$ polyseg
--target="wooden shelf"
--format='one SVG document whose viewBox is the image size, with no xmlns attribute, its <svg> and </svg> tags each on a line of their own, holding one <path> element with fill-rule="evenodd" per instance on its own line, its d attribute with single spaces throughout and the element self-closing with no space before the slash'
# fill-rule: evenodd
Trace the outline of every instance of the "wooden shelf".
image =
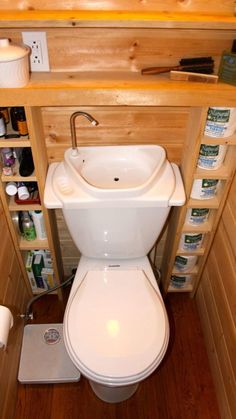
<svg viewBox="0 0 236 419">
<path fill-rule="evenodd" d="M 223 145 L 236 145 L 236 134 L 233 135 L 228 137 L 222 137 L 218 138 L 206 136 L 202 136 L 201 143 L 203 144 L 207 144 L 218 145 L 216 144 Z"/>
<path fill-rule="evenodd" d="M 47 239 L 41 240 L 37 240 L 28 241 L 23 238 L 24 237 L 19 237 L 19 246 L 20 250 L 24 250 L 41 249 L 47 249 L 49 248 L 48 241 Z"/>
<path fill-rule="evenodd" d="M 166 28 L 189 29 L 212 29 L 235 30 L 235 17 L 227 15 L 211 15 L 192 13 L 173 13 L 163 12 L 163 13 L 152 11 L 148 12 L 112 11 L 61 10 L 1 10 L 1 28 L 53 28 L 90 27 L 97 28 L 95 27 L 140 28 Z"/>
<path fill-rule="evenodd" d="M 236 87 L 224 83 L 212 84 L 173 81 L 169 79 L 169 75 L 147 76 L 142 76 L 140 72 L 95 72 L 60 73 L 62 72 L 31 73 L 31 78 L 27 86 L 22 88 L 16 88 L 0 89 L 0 101 L 6 106 L 26 106 L 30 103 L 33 106 L 118 106 L 126 105 L 135 106 L 182 106 L 210 106 L 213 102 L 215 106 L 224 106 L 226 102 L 230 107 L 236 107 Z"/>
<path fill-rule="evenodd" d="M 231 167 L 229 167 L 223 164 L 220 168 L 213 170 L 208 170 L 200 168 L 197 167 L 194 175 L 194 179 L 227 179 L 229 176 L 231 172 Z"/>
<path fill-rule="evenodd" d="M 10 197 L 8 207 L 10 212 L 11 211 L 29 211 L 38 210 L 42 210 L 42 206 L 39 204 L 23 204 L 21 205 L 16 203 L 14 199 L 14 195 L 13 197 Z"/>
<path fill-rule="evenodd" d="M 29 139 L 25 139 L 25 137 L 21 137 L 19 138 L 15 138 L 1 139 L 0 142 L 0 147 L 13 147 L 11 148 L 18 147 L 30 147 L 30 141 Z"/>
<path fill-rule="evenodd" d="M 183 255 L 188 256 L 192 255 L 196 256 L 200 256 L 204 255 L 205 250 L 204 247 L 202 247 L 193 251 L 189 251 L 179 248 L 176 253 L 176 255 Z"/>
<path fill-rule="evenodd" d="M 189 284 L 187 284 L 182 287 L 178 288 L 173 286 L 174 285 L 169 285 L 168 290 L 168 292 L 192 292 L 193 290 L 193 286 L 190 282 Z"/>
</svg>

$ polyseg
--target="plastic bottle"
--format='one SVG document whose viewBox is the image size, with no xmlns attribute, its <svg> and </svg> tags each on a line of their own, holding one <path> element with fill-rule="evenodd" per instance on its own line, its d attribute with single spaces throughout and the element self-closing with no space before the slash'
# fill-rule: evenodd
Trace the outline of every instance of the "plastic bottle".
<svg viewBox="0 0 236 419">
<path fill-rule="evenodd" d="M 3 116 L 1 112 L 0 115 L 0 137 L 5 137 L 6 132 L 5 121 Z"/>
<path fill-rule="evenodd" d="M 28 199 L 30 195 L 27 187 L 24 182 L 18 182 L 17 186 L 18 198 L 21 200 L 26 200 Z"/>
<path fill-rule="evenodd" d="M 43 215 L 42 211 L 38 210 L 34 210 L 36 211 L 32 211 L 31 215 L 32 215 L 33 220 L 36 232 L 37 238 L 37 239 L 42 240 L 46 238 L 46 232 Z"/>
<path fill-rule="evenodd" d="M 6 192 L 9 196 L 13 196 L 17 194 L 17 183 L 12 181 L 13 182 L 8 182 L 6 185 L 6 189 L 5 187 Z"/>
<path fill-rule="evenodd" d="M 29 241 L 37 239 L 36 238 L 36 233 L 34 224 L 28 212 L 27 211 L 23 211 L 21 217 L 21 224 L 24 238 Z"/>
</svg>

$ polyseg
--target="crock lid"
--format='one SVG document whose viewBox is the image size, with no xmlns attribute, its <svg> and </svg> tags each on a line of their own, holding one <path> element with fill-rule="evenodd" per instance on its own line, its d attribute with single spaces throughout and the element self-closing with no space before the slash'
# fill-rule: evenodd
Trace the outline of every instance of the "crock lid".
<svg viewBox="0 0 236 419">
<path fill-rule="evenodd" d="M 21 46 L 13 44 L 10 43 L 8 39 L 0 39 L 0 62 L 5 62 L 17 60 L 21 58 L 22 58 L 29 53 L 29 47 L 25 46 Z"/>
<path fill-rule="evenodd" d="M 163 356 L 163 348 L 166 348 L 168 331 L 168 322 L 163 302 L 160 296 L 153 287 L 145 274 L 142 270 L 109 270 L 89 271 L 68 304 L 64 322 L 65 343 L 68 351 L 76 366 L 86 375 L 98 380 L 102 377 L 111 378 L 113 382 L 122 378 L 136 376 L 142 374 L 158 359 Z"/>
</svg>

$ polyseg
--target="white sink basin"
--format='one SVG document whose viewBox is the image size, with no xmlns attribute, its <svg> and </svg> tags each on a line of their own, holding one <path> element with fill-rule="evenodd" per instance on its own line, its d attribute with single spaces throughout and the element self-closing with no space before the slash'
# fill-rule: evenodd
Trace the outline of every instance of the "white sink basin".
<svg viewBox="0 0 236 419">
<path fill-rule="evenodd" d="M 77 156 L 73 156 L 72 149 L 68 149 L 65 153 L 64 160 L 65 169 L 76 182 L 81 182 L 84 186 L 106 190 L 110 190 L 131 189 L 135 188 L 142 189 L 151 185 L 158 175 L 166 161 L 166 156 L 165 151 L 162 147 L 155 145 L 142 145 L 138 146 L 119 146 L 85 147 L 79 147 Z"/>
</svg>

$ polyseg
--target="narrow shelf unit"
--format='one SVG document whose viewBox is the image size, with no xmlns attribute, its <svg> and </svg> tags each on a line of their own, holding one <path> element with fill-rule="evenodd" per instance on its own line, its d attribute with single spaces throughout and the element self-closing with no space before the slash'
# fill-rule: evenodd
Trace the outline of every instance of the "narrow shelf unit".
<svg viewBox="0 0 236 419">
<path fill-rule="evenodd" d="M 198 287 L 204 265 L 208 255 L 221 215 L 235 170 L 236 148 L 236 135 L 224 138 L 213 138 L 204 135 L 204 131 L 208 112 L 208 108 L 204 107 L 193 108 L 189 118 L 189 126 L 185 141 L 185 149 L 190 151 L 184 153 L 180 166 L 185 187 L 186 195 L 186 204 L 182 207 L 173 209 L 172 216 L 170 220 L 164 253 L 162 266 L 163 288 L 164 292 L 174 292 L 187 291 L 194 295 Z M 214 170 L 204 169 L 197 167 L 199 152 L 201 144 L 222 144 L 227 145 L 227 149 L 224 161 L 218 169 Z M 189 272 L 193 277 L 190 284 L 176 289 L 171 284 L 171 275 L 181 275 L 175 268 L 174 263 L 177 255 L 186 256 L 198 256 L 199 259 L 193 272 Z M 220 181 L 215 194 L 210 199 L 192 198 L 191 194 L 193 183 L 196 179 L 214 179 Z M 198 248 L 185 251 L 179 247 L 182 234 L 204 234 L 202 245 Z M 199 224 L 191 224 L 186 218 L 188 209 L 209 209 L 209 214 L 208 219 Z"/>
</svg>

